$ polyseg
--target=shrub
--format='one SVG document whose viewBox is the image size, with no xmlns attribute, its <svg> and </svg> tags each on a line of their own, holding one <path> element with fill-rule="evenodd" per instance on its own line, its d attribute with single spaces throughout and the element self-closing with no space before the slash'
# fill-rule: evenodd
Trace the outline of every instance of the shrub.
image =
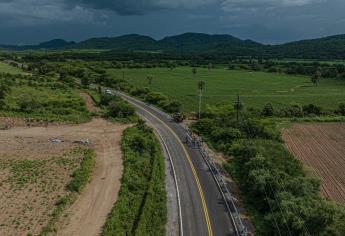
<svg viewBox="0 0 345 236">
<path fill-rule="evenodd" d="M 303 113 L 309 115 L 317 115 L 317 116 L 321 115 L 321 107 L 317 106 L 313 104 L 311 104 L 303 106 Z"/>
<path fill-rule="evenodd" d="M 144 97 L 145 96 L 151 92 L 149 88 L 137 88 L 131 91 L 131 93 L 132 96 L 140 97 Z"/>
<path fill-rule="evenodd" d="M 124 155 L 124 171 L 121 183 L 121 187 L 118 199 L 111 213 L 108 218 L 104 227 L 103 235 L 107 236 L 116 235 L 165 235 L 165 226 L 167 219 L 167 211 L 165 185 L 164 159 L 162 155 L 159 142 L 156 138 L 151 128 L 149 128 L 142 122 L 136 126 L 129 128 L 124 132 L 122 143 L 122 148 Z M 142 151 L 137 152 L 139 146 Z"/>
<path fill-rule="evenodd" d="M 245 136 L 246 138 L 251 139 L 259 138 L 264 139 L 277 139 L 277 134 L 274 133 L 274 130 L 269 130 L 263 123 L 258 120 L 250 119 L 246 119 L 234 124 L 234 126 L 238 128 Z"/>
<path fill-rule="evenodd" d="M 240 130 L 233 128 L 216 128 L 216 129 L 212 131 L 210 137 L 211 135 L 212 140 L 219 145 L 230 144 L 234 141 L 234 140 L 239 139 L 242 137 L 242 132 L 241 134 Z"/>
<path fill-rule="evenodd" d="M 114 96 L 110 94 L 102 94 L 100 100 L 100 105 L 107 106 L 109 105 L 112 100 L 114 100 Z"/>
<path fill-rule="evenodd" d="M 110 117 L 115 118 L 127 118 L 135 115 L 135 110 L 132 106 L 125 102 L 120 100 L 116 101 L 117 100 L 113 100 L 110 104 L 108 108 L 108 113 L 106 114 Z"/>
<path fill-rule="evenodd" d="M 303 117 L 303 108 L 298 104 L 293 104 L 288 107 L 284 108 L 283 107 L 280 111 L 280 116 L 285 117 Z"/>
<path fill-rule="evenodd" d="M 345 116 L 345 103 L 340 103 L 338 107 L 339 107 L 337 112 L 343 116 Z"/>
<path fill-rule="evenodd" d="M 213 131 L 216 126 L 217 125 L 215 120 L 207 118 L 203 118 L 203 119 L 198 120 L 198 122 L 194 123 L 192 127 L 195 130 L 199 133 L 206 136 L 210 136 L 208 135 Z"/>
<path fill-rule="evenodd" d="M 28 112 L 28 113 L 32 112 L 36 109 L 40 108 L 42 105 L 39 101 L 37 96 L 32 93 L 31 93 L 28 92 L 21 95 L 18 100 L 18 104 L 20 108 L 21 111 Z"/>
<path fill-rule="evenodd" d="M 145 97 L 145 101 L 152 104 L 157 105 L 164 102 L 168 101 L 168 98 L 167 97 L 160 93 L 154 92 L 152 92 L 146 95 L 148 96 Z"/>
<path fill-rule="evenodd" d="M 95 156 L 94 152 L 90 149 L 84 151 L 84 157 L 81 163 L 79 168 L 73 173 L 73 178 L 67 187 L 69 191 L 76 192 L 80 192 L 84 187 L 89 180 L 92 174 L 93 169 L 95 165 Z"/>
<path fill-rule="evenodd" d="M 274 111 L 273 107 L 271 103 L 267 103 L 264 107 L 261 114 L 264 116 L 269 117 L 274 115 Z"/>
<path fill-rule="evenodd" d="M 163 109 L 170 113 L 177 113 L 181 111 L 182 104 L 180 102 L 176 101 L 171 101 L 167 103 L 163 106 Z"/>
</svg>

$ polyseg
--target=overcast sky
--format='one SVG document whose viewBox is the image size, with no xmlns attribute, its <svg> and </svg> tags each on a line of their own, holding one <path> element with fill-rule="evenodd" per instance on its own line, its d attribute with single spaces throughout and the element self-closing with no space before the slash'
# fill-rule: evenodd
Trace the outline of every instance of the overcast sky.
<svg viewBox="0 0 345 236">
<path fill-rule="evenodd" d="M 132 33 L 148 35 L 158 39 L 168 35 L 173 35 L 186 32 L 200 32 L 218 34 L 230 34 L 245 39 L 251 39 L 266 43 L 275 43 L 345 33 L 345 0 L 0 0 L 0 43 L 13 44 L 29 44 L 57 38 L 78 41 L 91 37 L 108 36 L 115 36 Z"/>
</svg>

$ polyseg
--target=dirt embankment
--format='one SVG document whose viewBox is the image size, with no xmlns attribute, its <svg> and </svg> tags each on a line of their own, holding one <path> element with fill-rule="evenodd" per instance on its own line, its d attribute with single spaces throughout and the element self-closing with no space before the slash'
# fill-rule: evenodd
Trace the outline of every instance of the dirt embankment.
<svg viewBox="0 0 345 236">
<path fill-rule="evenodd" d="M 99 112 L 100 110 L 100 108 L 96 106 L 96 105 L 94 101 L 88 94 L 84 92 L 80 92 L 80 96 L 82 97 L 86 104 L 87 108 L 90 112 Z"/>
<path fill-rule="evenodd" d="M 300 160 L 318 176 L 321 180 L 321 193 L 323 196 L 334 200 L 345 205 L 345 123 L 333 123 L 331 124 L 297 124 L 293 126 L 293 128 L 285 130 L 283 133 L 283 138 L 287 147 L 294 156 Z"/>
</svg>

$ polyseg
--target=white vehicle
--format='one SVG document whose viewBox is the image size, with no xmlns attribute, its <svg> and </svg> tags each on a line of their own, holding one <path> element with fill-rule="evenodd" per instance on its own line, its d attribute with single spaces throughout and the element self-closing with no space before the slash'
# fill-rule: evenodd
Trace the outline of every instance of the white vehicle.
<svg viewBox="0 0 345 236">
<path fill-rule="evenodd" d="M 105 92 L 107 94 L 112 95 L 113 93 L 110 89 L 106 89 Z"/>
</svg>

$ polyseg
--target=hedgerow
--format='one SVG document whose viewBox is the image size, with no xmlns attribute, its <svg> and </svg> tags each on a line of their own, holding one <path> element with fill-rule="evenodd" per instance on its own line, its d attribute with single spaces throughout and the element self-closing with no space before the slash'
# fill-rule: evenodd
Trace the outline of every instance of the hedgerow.
<svg viewBox="0 0 345 236">
<path fill-rule="evenodd" d="M 159 143 L 152 130 L 141 123 L 135 127 L 129 128 L 123 133 L 122 148 L 124 155 L 124 171 L 122 179 L 122 183 L 118 199 L 104 227 L 103 235 L 107 236 L 114 235 L 165 235 L 165 226 L 167 219 L 166 196 L 165 187 L 164 160 Z"/>
<path fill-rule="evenodd" d="M 256 235 L 277 235 L 278 230 L 281 235 L 345 235 L 344 221 L 345 217 L 345 208 L 329 200 L 320 197 L 320 183 L 318 179 L 306 176 L 303 170 L 302 163 L 292 156 L 285 148 L 281 142 L 278 131 L 274 122 L 250 117 L 248 114 L 243 114 L 237 122 L 232 111 L 225 107 L 219 106 L 206 111 L 206 117 L 193 124 L 193 129 L 200 134 L 216 149 L 223 152 L 231 157 L 225 165 L 225 169 L 230 173 L 240 187 L 242 197 L 250 214 L 255 227 Z M 309 109 L 315 111 L 314 107 L 310 105 Z"/>
</svg>

